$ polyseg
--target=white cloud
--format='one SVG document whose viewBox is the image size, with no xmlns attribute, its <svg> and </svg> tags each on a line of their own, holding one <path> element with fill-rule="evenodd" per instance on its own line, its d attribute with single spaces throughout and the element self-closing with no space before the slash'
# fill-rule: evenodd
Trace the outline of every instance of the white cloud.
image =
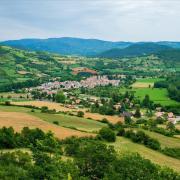
<svg viewBox="0 0 180 180">
<path fill-rule="evenodd" d="M 97 38 L 113 40 L 136 41 L 144 41 L 150 40 L 154 41 L 159 40 L 173 40 L 180 41 L 180 25 L 179 21 L 180 15 L 180 0 L 174 0 L 171 1 L 167 0 L 65 0 L 37 0 L 39 1 L 31 0 L 15 0 L 13 1 L 9 0 L 3 1 L 0 1 L 0 40 L 9 39 L 13 39 L 35 37 L 39 38 L 48 37 L 75 36 L 89 38 Z"/>
</svg>

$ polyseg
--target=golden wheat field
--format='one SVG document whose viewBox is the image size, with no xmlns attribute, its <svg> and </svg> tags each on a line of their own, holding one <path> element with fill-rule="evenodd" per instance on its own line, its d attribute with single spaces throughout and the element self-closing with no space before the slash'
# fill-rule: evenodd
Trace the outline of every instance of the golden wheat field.
<svg viewBox="0 0 180 180">
<path fill-rule="evenodd" d="M 20 112 L 0 112 L 0 127 L 4 127 L 2 126 L 8 127 L 12 126 L 17 132 L 21 131 L 23 127 L 35 128 L 39 128 L 46 132 L 51 131 L 52 131 L 57 138 L 61 139 L 72 136 L 76 136 L 80 137 L 85 136 L 89 136 L 93 135 L 90 133 L 86 133 L 58 126 L 49 123 L 38 118 L 33 116 L 26 113 Z"/>
</svg>

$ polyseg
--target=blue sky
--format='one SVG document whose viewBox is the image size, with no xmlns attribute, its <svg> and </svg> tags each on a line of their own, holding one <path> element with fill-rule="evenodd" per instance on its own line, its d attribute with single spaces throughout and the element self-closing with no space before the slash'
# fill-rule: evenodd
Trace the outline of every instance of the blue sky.
<svg viewBox="0 0 180 180">
<path fill-rule="evenodd" d="M 0 0 L 0 41 L 11 39 L 32 38 L 65 37 L 71 37 L 94 38 L 116 41 L 156 41 L 163 40 L 180 41 L 180 0 Z"/>
</svg>

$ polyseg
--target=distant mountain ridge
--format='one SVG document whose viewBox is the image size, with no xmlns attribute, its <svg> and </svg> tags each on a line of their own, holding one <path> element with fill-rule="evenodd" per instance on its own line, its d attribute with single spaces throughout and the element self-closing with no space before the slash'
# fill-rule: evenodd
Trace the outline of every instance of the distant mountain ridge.
<svg viewBox="0 0 180 180">
<path fill-rule="evenodd" d="M 28 39 L 12 40 L 1 42 L 0 41 L 0 45 L 4 45 L 13 47 L 27 50 L 40 51 L 44 51 L 61 54 L 66 55 L 78 55 L 89 56 L 99 54 L 105 51 L 111 50 L 114 49 L 124 49 L 132 45 L 137 45 L 141 44 L 152 43 L 152 42 L 125 42 L 121 41 L 117 42 L 107 41 L 96 39 L 87 39 L 68 37 L 62 37 L 60 38 L 39 39 Z M 175 42 L 163 41 L 161 42 L 153 42 L 155 44 L 159 45 L 163 45 L 174 48 L 180 48 L 180 42 Z"/>
<path fill-rule="evenodd" d="M 89 39 L 73 38 L 66 37 L 62 38 L 58 38 L 40 39 L 31 39 L 13 40 L 5 41 L 0 43 L 1 45 L 5 45 L 17 48 L 19 48 L 27 50 L 41 51 L 45 51 L 62 54 L 65 55 L 93 55 L 110 49 L 115 48 L 124 48 L 130 45 L 132 43 L 126 42 L 116 42 L 104 41 L 96 39 Z"/>
<path fill-rule="evenodd" d="M 169 50 L 174 49 L 165 45 L 161 45 L 154 43 L 140 43 L 138 44 L 134 44 L 127 47 L 123 49 L 112 49 L 99 54 L 98 57 L 111 58 L 127 57 L 138 56 L 151 54 L 156 53 L 167 50 Z"/>
</svg>

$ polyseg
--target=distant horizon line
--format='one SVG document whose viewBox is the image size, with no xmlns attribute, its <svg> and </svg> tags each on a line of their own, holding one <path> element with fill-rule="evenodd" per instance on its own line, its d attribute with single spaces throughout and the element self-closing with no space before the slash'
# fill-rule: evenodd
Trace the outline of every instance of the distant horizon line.
<svg viewBox="0 0 180 180">
<path fill-rule="evenodd" d="M 9 41 L 13 41 L 28 40 L 43 40 L 54 39 L 58 39 L 69 38 L 74 39 L 89 40 L 95 40 L 109 42 L 114 42 L 114 43 L 118 42 L 131 43 L 129 42 L 134 43 L 143 43 L 150 42 L 154 43 L 161 42 L 173 42 L 175 43 L 180 42 L 180 40 L 154 40 L 156 41 L 150 40 L 131 41 L 117 40 L 118 41 L 111 40 L 107 40 L 99 38 L 90 38 L 78 37 L 66 36 L 62 36 L 60 37 L 50 37 L 44 38 L 46 37 L 42 38 L 35 37 L 29 38 L 24 38 L 14 39 L 0 40 L 1 44 L 3 42 Z"/>
</svg>

